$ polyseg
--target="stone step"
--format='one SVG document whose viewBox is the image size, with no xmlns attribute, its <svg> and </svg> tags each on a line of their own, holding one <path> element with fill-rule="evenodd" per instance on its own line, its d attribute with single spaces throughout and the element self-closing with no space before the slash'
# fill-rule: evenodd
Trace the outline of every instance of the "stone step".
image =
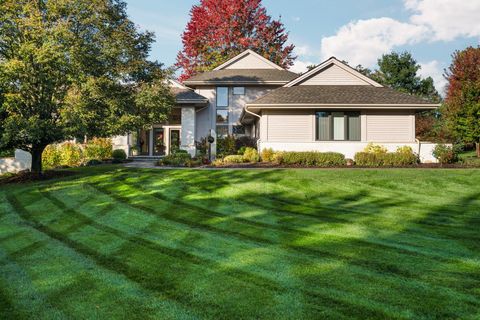
<svg viewBox="0 0 480 320">
<path fill-rule="evenodd" d="M 134 161 L 135 162 L 155 162 L 163 158 L 163 156 L 151 156 L 153 157 L 147 156 L 132 156 L 134 157 L 129 157 L 129 159 Z"/>
</svg>

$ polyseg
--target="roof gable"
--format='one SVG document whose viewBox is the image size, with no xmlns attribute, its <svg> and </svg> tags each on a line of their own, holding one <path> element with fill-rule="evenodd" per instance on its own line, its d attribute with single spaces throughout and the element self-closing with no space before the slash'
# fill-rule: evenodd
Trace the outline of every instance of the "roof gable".
<svg viewBox="0 0 480 320">
<path fill-rule="evenodd" d="M 213 70 L 238 69 L 270 69 L 285 70 L 279 66 L 249 49 L 233 58 L 221 65 Z"/>
<path fill-rule="evenodd" d="M 287 84 L 285 87 L 301 86 L 306 85 L 359 85 L 379 87 L 383 87 L 383 86 L 342 62 L 333 57 L 308 72 Z"/>
</svg>

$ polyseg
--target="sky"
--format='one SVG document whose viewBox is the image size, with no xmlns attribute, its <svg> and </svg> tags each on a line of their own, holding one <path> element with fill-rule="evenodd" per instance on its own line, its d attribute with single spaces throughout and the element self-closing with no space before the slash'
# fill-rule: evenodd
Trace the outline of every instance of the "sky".
<svg viewBox="0 0 480 320">
<path fill-rule="evenodd" d="M 444 69 L 450 65 L 452 52 L 470 46 L 478 46 L 480 42 L 480 0 L 296 0 L 263 0 L 263 4 L 273 18 L 281 18 L 289 34 L 289 42 L 296 46 L 295 52 L 298 57 L 292 70 L 303 73 L 308 65 L 317 64 L 332 56 L 348 61 L 353 66 L 360 64 L 366 67 L 375 68 L 377 60 L 383 54 L 393 51 L 409 51 L 421 65 L 420 75 L 424 77 L 430 76 L 434 79 L 437 90 L 442 92 L 445 86 Z M 152 46 L 151 58 L 170 66 L 175 63 L 177 52 L 182 49 L 181 35 L 189 19 L 189 13 L 192 6 L 198 4 L 201 0 L 126 0 L 128 5 L 127 11 L 133 21 L 143 30 L 153 31 L 156 36 L 156 43 Z"/>
</svg>

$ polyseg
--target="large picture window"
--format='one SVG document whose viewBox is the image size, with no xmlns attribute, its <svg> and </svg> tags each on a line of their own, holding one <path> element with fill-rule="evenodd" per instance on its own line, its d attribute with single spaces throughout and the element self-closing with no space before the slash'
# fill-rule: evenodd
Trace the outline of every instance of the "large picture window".
<svg viewBox="0 0 480 320">
<path fill-rule="evenodd" d="M 316 112 L 316 141 L 361 141 L 361 135 L 360 112 L 325 111 Z"/>
</svg>

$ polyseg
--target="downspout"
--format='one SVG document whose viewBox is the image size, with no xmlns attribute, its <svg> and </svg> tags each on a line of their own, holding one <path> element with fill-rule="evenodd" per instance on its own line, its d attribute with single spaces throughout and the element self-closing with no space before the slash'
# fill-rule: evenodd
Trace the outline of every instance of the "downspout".
<svg viewBox="0 0 480 320">
<path fill-rule="evenodd" d="M 247 113 L 254 116 L 259 118 L 260 120 L 261 118 L 262 117 L 254 113 L 249 111 L 248 108 L 247 104 L 244 109 L 246 113 Z M 262 140 L 258 139 L 257 144 L 257 148 L 259 151 L 260 153 L 259 146 L 259 145 L 261 141 Z"/>
</svg>

